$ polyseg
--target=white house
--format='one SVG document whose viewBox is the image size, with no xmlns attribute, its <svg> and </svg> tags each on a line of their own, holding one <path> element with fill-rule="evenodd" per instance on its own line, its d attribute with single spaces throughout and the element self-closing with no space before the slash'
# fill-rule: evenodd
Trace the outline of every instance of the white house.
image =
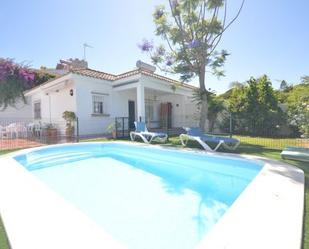
<svg viewBox="0 0 309 249">
<path fill-rule="evenodd" d="M 102 134 L 107 132 L 106 129 L 108 125 L 115 122 L 115 118 L 120 117 L 126 117 L 125 121 L 130 128 L 134 127 L 133 121 L 138 120 L 145 120 L 150 128 L 161 128 L 163 118 L 170 127 L 180 127 L 188 125 L 194 121 L 193 117 L 196 113 L 196 106 L 192 101 L 192 95 L 195 87 L 174 80 L 154 73 L 155 68 L 139 61 L 136 69 L 119 75 L 110 74 L 86 68 L 82 69 L 72 69 L 52 80 L 25 92 L 27 104 L 18 103 L 18 108 L 9 108 L 3 112 L 0 112 L 0 118 L 25 118 L 39 122 L 57 124 L 63 132 L 63 127 L 64 121 L 62 115 L 64 111 L 71 111 L 75 113 L 79 120 L 79 135 L 87 135 Z"/>
</svg>

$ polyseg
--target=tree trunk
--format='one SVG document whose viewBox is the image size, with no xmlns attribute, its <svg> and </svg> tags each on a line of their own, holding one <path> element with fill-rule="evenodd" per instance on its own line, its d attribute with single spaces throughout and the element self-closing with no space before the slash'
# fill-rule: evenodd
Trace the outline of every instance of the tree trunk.
<svg viewBox="0 0 309 249">
<path fill-rule="evenodd" d="M 199 79 L 201 98 L 201 113 L 200 117 L 199 126 L 202 131 L 208 131 L 208 127 L 206 127 L 207 116 L 208 112 L 208 108 L 207 93 L 205 85 L 205 66 L 201 71 L 199 75 Z"/>
</svg>

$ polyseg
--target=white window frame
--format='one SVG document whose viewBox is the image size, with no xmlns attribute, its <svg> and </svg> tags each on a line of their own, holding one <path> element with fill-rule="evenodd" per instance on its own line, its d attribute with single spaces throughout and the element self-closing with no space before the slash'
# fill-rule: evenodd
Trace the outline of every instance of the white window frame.
<svg viewBox="0 0 309 249">
<path fill-rule="evenodd" d="M 40 100 L 36 101 L 34 101 L 33 106 L 33 115 L 34 119 L 41 119 L 42 117 L 42 105 Z M 39 113 L 37 112 L 38 110 L 36 110 L 36 107 L 39 103 Z M 37 115 L 38 114 L 40 115 Z"/>
<path fill-rule="evenodd" d="M 95 115 L 104 115 L 104 94 L 92 93 L 92 114 Z M 99 106 L 96 106 L 97 105 Z"/>
</svg>

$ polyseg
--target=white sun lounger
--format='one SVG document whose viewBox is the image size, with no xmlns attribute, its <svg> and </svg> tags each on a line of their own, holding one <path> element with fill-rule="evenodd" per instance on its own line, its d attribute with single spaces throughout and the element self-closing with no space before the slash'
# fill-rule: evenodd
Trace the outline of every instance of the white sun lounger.
<svg viewBox="0 0 309 249">
<path fill-rule="evenodd" d="M 189 140 L 197 141 L 206 151 L 217 151 L 221 146 L 229 150 L 234 150 L 239 146 L 240 142 L 239 140 L 233 138 L 218 136 L 214 136 L 206 134 L 203 134 L 199 128 L 183 128 L 186 130 L 187 134 L 181 134 L 180 136 L 180 140 L 183 146 L 186 146 Z M 207 144 L 210 143 L 216 144 L 215 148 L 213 149 Z"/>
<path fill-rule="evenodd" d="M 166 142 L 168 135 L 165 133 L 149 132 L 144 122 L 134 122 L 134 123 L 136 130 L 131 132 L 130 133 L 130 137 L 133 142 L 137 137 L 139 137 L 146 143 L 150 143 L 155 140 L 159 141 L 160 142 Z"/>
</svg>

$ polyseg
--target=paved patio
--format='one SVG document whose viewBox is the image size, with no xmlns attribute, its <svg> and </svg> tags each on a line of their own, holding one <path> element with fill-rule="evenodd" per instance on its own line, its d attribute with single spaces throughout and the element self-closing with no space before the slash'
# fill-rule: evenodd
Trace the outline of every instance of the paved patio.
<svg viewBox="0 0 309 249">
<path fill-rule="evenodd" d="M 45 144 L 39 141 L 28 139 L 24 139 L 19 138 L 15 139 L 1 139 L 0 142 L 0 150 L 9 150 L 27 148 L 32 147 L 36 147 L 40 146 L 45 145 Z"/>
</svg>

